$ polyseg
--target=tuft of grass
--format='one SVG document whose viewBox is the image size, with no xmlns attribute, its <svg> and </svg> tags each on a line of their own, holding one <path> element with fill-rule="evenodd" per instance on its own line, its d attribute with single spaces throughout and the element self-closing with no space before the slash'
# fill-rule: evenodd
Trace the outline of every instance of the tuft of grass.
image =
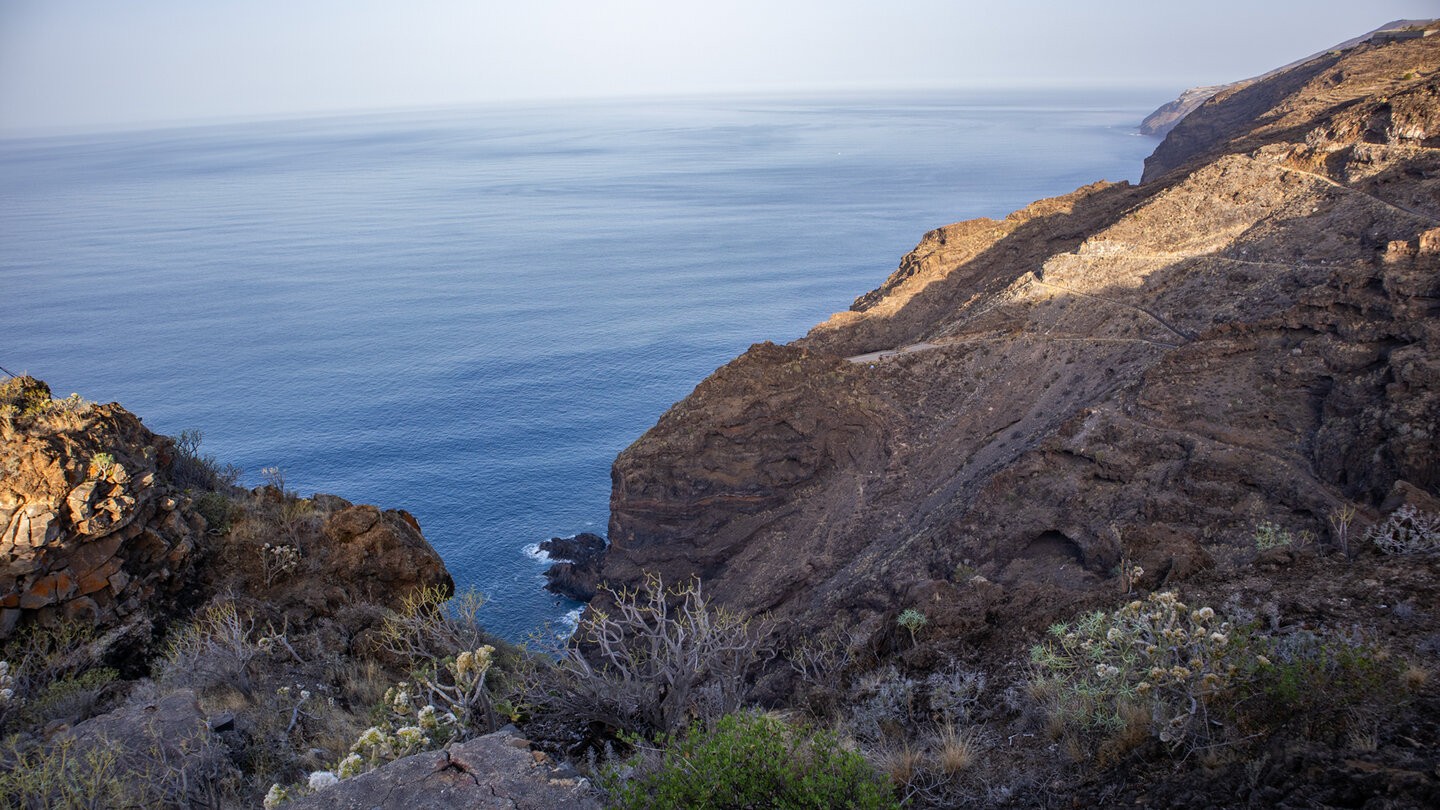
<svg viewBox="0 0 1440 810">
<path fill-rule="evenodd" d="M 952 726 L 946 726 L 939 734 L 935 751 L 935 764 L 943 774 L 952 775 L 968 770 L 977 763 L 977 750 L 971 735 L 962 731 L 958 731 Z"/>
<path fill-rule="evenodd" d="M 883 749 L 875 758 L 877 767 L 897 785 L 907 785 L 923 772 L 926 765 L 924 751 L 917 747 L 912 747 L 910 742 L 906 740 Z"/>
</svg>

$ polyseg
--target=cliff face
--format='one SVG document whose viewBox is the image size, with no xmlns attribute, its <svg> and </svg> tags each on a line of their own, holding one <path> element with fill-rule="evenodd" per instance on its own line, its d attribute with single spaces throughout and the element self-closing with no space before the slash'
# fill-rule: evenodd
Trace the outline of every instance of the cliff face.
<svg viewBox="0 0 1440 810">
<path fill-rule="evenodd" d="M 1121 561 L 1141 564 L 1148 586 L 1249 559 L 1261 520 L 1326 539 L 1330 510 L 1352 502 L 1372 521 L 1388 495 L 1424 498 L 1440 488 L 1440 77 L 1440 36 L 1387 44 L 1365 43 L 1215 97 L 1176 128 L 1148 162 L 1144 185 L 1092 185 L 996 220 L 974 220 L 931 231 L 883 285 L 790 346 L 757 345 L 705 381 L 614 462 L 610 542 L 601 577 L 616 585 L 636 583 L 644 571 L 706 578 L 708 594 L 750 612 L 772 611 L 799 632 L 835 624 L 879 631 L 894 610 L 922 604 L 949 637 L 981 636 L 1002 619 L 1033 627 L 1117 588 Z"/>
<path fill-rule="evenodd" d="M 1162 139 L 1192 112 L 1221 91 L 1234 92 L 1255 83 L 1308 64 L 1328 55 L 1333 55 L 1377 37 L 1384 38 L 1392 31 L 1429 25 L 1433 20 L 1401 20 L 1392 21 L 1360 36 L 1352 38 L 1338 44 L 1324 52 L 1317 53 L 1252 78 L 1226 84 L 1188 89 L 1173 101 L 1161 106 L 1145 118 L 1139 126 L 1140 133 Z"/>
<path fill-rule="evenodd" d="M 0 639 L 9 636 L 23 615 L 61 616 L 106 626 L 179 593 L 193 560 L 196 542 L 205 530 L 205 521 L 164 490 L 158 479 L 159 468 L 168 461 L 169 444 L 146 429 L 132 414 L 113 404 L 89 407 L 59 408 L 25 419 L 14 404 L 0 422 L 0 457 L 7 463 L 0 475 L 0 596 Z M 6 385 L 15 399 L 37 410 L 50 402 L 50 390 L 38 381 L 23 377 Z"/>
</svg>

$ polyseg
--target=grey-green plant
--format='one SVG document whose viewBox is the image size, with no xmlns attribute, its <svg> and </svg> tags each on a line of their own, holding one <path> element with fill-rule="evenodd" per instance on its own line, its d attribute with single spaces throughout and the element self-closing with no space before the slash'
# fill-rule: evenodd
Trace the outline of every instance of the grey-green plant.
<svg viewBox="0 0 1440 810">
<path fill-rule="evenodd" d="M 1257 550 L 1263 551 L 1279 547 L 1304 548 L 1312 537 L 1307 531 L 1296 535 L 1278 525 L 1268 521 L 1263 521 L 1255 527 L 1254 539 Z"/>
<path fill-rule="evenodd" d="M 1440 514 L 1424 512 L 1407 504 L 1392 512 L 1386 519 L 1367 530 L 1365 537 L 1385 554 L 1412 554 L 1440 552 Z"/>
<path fill-rule="evenodd" d="M 1032 648 L 1031 659 L 1035 666 L 1034 693 L 1044 696 L 1061 725 L 1083 734 L 1116 732 L 1124 728 L 1134 707 L 1144 708 L 1150 716 L 1152 733 L 1175 750 L 1212 734 L 1211 702 L 1234 684 L 1236 678 L 1254 670 L 1258 655 L 1248 642 L 1249 636 L 1208 607 L 1190 608 L 1170 590 L 1131 602 L 1111 612 L 1091 612 L 1072 622 L 1051 626 L 1049 640 Z"/>
</svg>

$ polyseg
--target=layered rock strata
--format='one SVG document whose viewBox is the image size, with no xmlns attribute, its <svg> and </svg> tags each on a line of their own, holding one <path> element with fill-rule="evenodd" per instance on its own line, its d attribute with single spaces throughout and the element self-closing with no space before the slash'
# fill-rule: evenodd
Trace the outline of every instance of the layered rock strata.
<svg viewBox="0 0 1440 810">
<path fill-rule="evenodd" d="M 148 431 L 135 416 L 114 403 L 71 410 L 62 408 L 19 424 L 14 413 L 0 418 L 0 594 L 0 639 L 9 636 L 22 616 L 61 616 L 101 625 L 113 624 L 180 592 L 206 522 L 189 508 L 189 499 L 169 491 L 160 480 L 160 469 L 169 462 L 170 442 Z M 50 391 L 41 381 L 25 378 L 11 384 L 24 398 L 49 400 Z"/>
<path fill-rule="evenodd" d="M 1179 124 L 1150 160 L 1142 186 L 1099 183 L 1028 207 L 1002 220 L 976 219 L 931 231 L 882 286 L 789 346 L 757 345 L 702 383 L 614 462 L 609 549 L 601 578 L 625 586 L 653 571 L 672 581 L 700 575 L 710 596 L 750 612 L 771 611 L 801 633 L 839 624 L 881 633 L 899 608 L 918 607 L 949 637 L 979 637 L 1003 622 L 1016 631 L 1126 590 L 1120 572 L 1138 563 L 1149 586 L 1250 559 L 1258 523 L 1326 541 L 1332 510 L 1351 503 L 1369 520 L 1394 489 L 1440 493 L 1440 62 L 1440 37 L 1385 43 L 1366 42 L 1217 96 Z"/>
</svg>

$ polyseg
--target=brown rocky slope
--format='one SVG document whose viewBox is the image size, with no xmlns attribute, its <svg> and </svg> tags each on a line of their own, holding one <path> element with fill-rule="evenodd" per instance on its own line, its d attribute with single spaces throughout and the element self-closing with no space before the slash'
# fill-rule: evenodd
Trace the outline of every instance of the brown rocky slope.
<svg viewBox="0 0 1440 810">
<path fill-rule="evenodd" d="M 877 638 L 892 632 L 894 611 L 920 604 L 965 606 L 931 612 L 937 632 L 960 639 L 986 637 L 996 625 L 1020 631 L 1114 597 L 1121 561 L 1139 563 L 1148 587 L 1249 560 L 1261 521 L 1328 541 L 1328 516 L 1343 503 L 1359 506 L 1363 527 L 1392 493 L 1422 499 L 1440 488 L 1440 36 L 1397 42 L 1365 42 L 1218 96 L 1183 121 L 1149 160 L 1143 185 L 1097 183 L 996 220 L 972 220 L 931 231 L 882 286 L 787 347 L 760 343 L 707 379 L 614 462 L 609 549 L 601 577 L 628 586 L 653 571 L 672 581 L 699 574 L 711 596 L 749 612 L 772 611 L 798 634 L 847 625 Z M 976 571 L 992 584 L 979 591 L 962 581 Z"/>
<path fill-rule="evenodd" d="M 72 399 L 55 401 L 44 382 L 24 376 L 0 386 L 0 604 L 0 644 L 28 624 L 71 620 L 127 639 L 121 646 L 139 658 L 169 625 L 220 593 L 250 599 L 276 619 L 300 626 L 327 619 L 359 601 L 389 607 L 414 590 L 427 585 L 453 589 L 451 577 L 409 513 L 350 503 L 332 495 L 303 499 L 270 486 L 249 493 L 212 479 L 196 488 L 181 480 L 203 466 L 168 438 L 149 431 L 137 416 L 115 403 L 100 405 Z M 292 563 L 266 562 L 267 545 L 297 551 Z"/>
</svg>

